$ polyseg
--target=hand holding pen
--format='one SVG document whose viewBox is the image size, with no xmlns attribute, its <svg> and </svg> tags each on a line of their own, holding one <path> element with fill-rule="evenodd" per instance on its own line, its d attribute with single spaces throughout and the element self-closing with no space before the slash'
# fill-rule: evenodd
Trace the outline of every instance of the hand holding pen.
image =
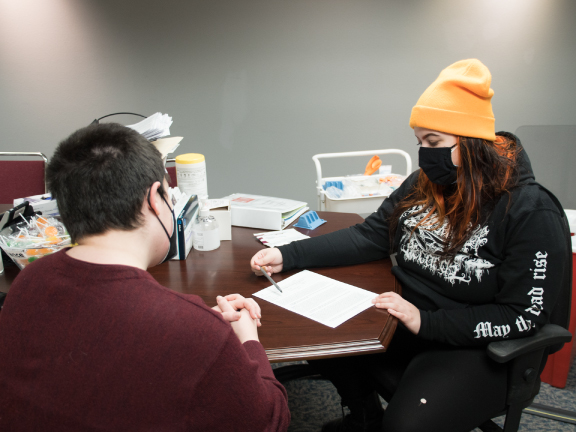
<svg viewBox="0 0 576 432">
<path fill-rule="evenodd" d="M 282 271 L 283 267 L 283 258 L 281 253 L 279 249 L 275 248 L 267 248 L 261 250 L 254 255 L 251 259 L 250 263 L 252 271 L 258 276 L 262 276 L 261 267 L 264 267 L 265 270 L 271 277 L 272 273 L 278 273 Z"/>
</svg>

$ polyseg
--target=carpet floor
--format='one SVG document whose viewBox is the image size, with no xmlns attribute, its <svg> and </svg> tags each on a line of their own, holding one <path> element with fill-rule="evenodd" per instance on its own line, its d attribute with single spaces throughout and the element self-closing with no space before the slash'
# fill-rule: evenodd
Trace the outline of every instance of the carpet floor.
<svg viewBox="0 0 576 432">
<path fill-rule="evenodd" d="M 292 417 L 289 432 L 297 432 L 320 431 L 322 424 L 328 421 L 343 416 L 339 397 L 334 387 L 329 381 L 318 379 L 297 379 L 285 383 L 289 398 L 289 405 Z M 539 394 L 533 402 L 569 411 L 576 411 L 576 362 L 571 369 L 565 389 L 559 389 L 543 383 Z M 576 425 L 548 419 L 524 413 L 521 420 L 519 431 L 528 432 L 554 431 L 559 432 L 576 432 Z M 495 419 L 496 423 L 502 425 L 504 417 Z"/>
</svg>

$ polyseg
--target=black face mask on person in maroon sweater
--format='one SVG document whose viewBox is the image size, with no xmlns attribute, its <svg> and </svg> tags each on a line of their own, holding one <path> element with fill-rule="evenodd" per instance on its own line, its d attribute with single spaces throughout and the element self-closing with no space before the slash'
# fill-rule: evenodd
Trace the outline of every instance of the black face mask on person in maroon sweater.
<svg viewBox="0 0 576 432">
<path fill-rule="evenodd" d="M 176 231 L 175 226 L 176 228 L 176 223 L 173 209 L 169 205 L 164 196 L 161 194 L 162 198 L 166 204 L 169 208 L 172 214 L 173 225 L 173 229 L 171 235 L 170 235 L 162 222 L 156 214 L 158 220 L 163 228 L 169 240 L 169 248 L 163 260 L 158 264 L 161 264 L 171 259 L 176 256 L 177 250 L 177 242 Z M 151 206 L 150 199 L 150 190 L 147 198 L 150 206 Z"/>
</svg>

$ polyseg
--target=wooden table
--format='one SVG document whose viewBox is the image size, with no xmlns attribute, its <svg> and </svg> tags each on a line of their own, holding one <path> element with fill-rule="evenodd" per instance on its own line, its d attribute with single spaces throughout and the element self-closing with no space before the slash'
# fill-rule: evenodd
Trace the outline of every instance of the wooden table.
<svg viewBox="0 0 576 432">
<path fill-rule="evenodd" d="M 281 362 L 326 357 L 333 357 L 383 351 L 388 346 L 396 327 L 397 320 L 386 312 L 372 307 L 333 329 L 263 300 L 257 299 L 262 309 L 262 326 L 259 330 L 259 337 L 271 362 Z M 222 241 L 219 249 L 208 252 L 199 252 L 193 249 L 185 261 L 172 261 L 150 269 L 150 273 L 159 283 L 176 291 L 199 295 L 210 307 L 216 304 L 215 296 L 237 293 L 249 298 L 256 292 L 270 285 L 267 280 L 252 273 L 249 266 L 249 259 L 264 246 L 252 235 L 263 230 L 232 227 L 232 241 Z M 394 290 L 399 291 L 399 286 L 390 271 L 391 261 L 387 259 L 364 264 L 343 267 L 317 268 L 312 271 L 376 293 Z M 330 232 L 362 222 L 362 218 L 355 214 L 318 212 L 320 217 L 328 221 L 314 231 L 297 229 L 303 233 L 312 237 Z M 0 291 L 6 292 L 19 271 L 15 266 L 8 266 L 0 277 Z M 278 282 L 300 270 L 273 275 Z"/>
</svg>

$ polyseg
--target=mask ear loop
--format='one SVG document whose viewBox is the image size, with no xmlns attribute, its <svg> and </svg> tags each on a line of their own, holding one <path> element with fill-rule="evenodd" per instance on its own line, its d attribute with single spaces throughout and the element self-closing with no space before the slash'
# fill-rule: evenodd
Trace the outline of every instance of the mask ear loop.
<svg viewBox="0 0 576 432">
<path fill-rule="evenodd" d="M 158 220 L 165 232 L 168 238 L 170 239 L 171 236 L 170 235 L 166 229 L 164 225 L 159 218 L 157 214 L 155 214 Z M 174 219 L 174 214 L 173 210 L 168 204 L 168 203 L 162 194 L 161 193 L 162 198 L 168 207 L 169 207 Z M 151 210 L 153 210 L 151 205 L 150 198 L 150 190 L 148 191 L 147 200 L 148 202 Z"/>
<path fill-rule="evenodd" d="M 451 149 L 451 155 L 453 152 L 456 148 L 457 146 L 459 149 L 460 140 L 460 136 L 455 137 L 457 138 L 457 143 L 452 146 Z M 460 166 L 453 163 L 454 166 L 458 167 Z"/>
</svg>

